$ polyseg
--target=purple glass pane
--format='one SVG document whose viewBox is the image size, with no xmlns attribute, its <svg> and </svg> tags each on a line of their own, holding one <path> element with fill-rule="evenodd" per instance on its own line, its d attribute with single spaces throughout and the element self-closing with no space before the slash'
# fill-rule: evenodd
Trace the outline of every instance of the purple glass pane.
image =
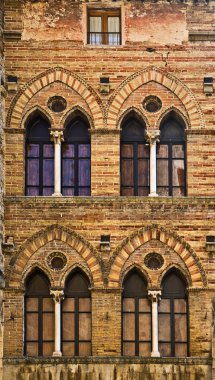
<svg viewBox="0 0 215 380">
<path fill-rule="evenodd" d="M 54 156 L 54 148 L 53 144 L 47 144 L 43 145 L 43 157 L 46 158 L 53 158 Z"/>
<path fill-rule="evenodd" d="M 79 178 L 78 185 L 81 186 L 90 186 L 90 160 L 88 159 L 81 159 L 83 160 L 79 160 L 79 168 L 78 172 Z"/>
<path fill-rule="evenodd" d="M 39 184 L 39 160 L 37 159 L 28 159 L 27 162 L 27 185 L 36 186 L 40 185 Z"/>
<path fill-rule="evenodd" d="M 65 196 L 74 196 L 74 188 L 63 188 L 62 191 L 62 195 Z"/>
<path fill-rule="evenodd" d="M 90 196 L 90 189 L 88 188 L 79 188 L 79 196 Z"/>
<path fill-rule="evenodd" d="M 44 159 L 43 162 L 43 185 L 46 186 L 53 186 L 54 184 L 54 160 L 52 159 Z"/>
<path fill-rule="evenodd" d="M 53 187 L 49 187 L 47 188 L 43 188 L 43 195 L 46 196 L 52 196 L 52 195 L 54 192 L 54 188 Z"/>
<path fill-rule="evenodd" d="M 39 157 L 39 145 L 37 144 L 28 144 L 27 147 L 27 156 L 30 157 Z"/>
<path fill-rule="evenodd" d="M 62 165 L 62 185 L 65 186 L 74 186 L 74 160 L 72 159 L 64 159 Z"/>
<path fill-rule="evenodd" d="M 35 187 L 30 187 L 26 189 L 26 195 L 29 196 L 38 196 L 39 194 L 39 188 Z"/>
<path fill-rule="evenodd" d="M 62 147 L 62 157 L 65 158 L 73 158 L 75 154 L 75 152 L 74 145 L 72 144 L 63 144 Z"/>
<path fill-rule="evenodd" d="M 90 144 L 80 144 L 78 147 L 78 153 L 79 157 L 90 157 Z"/>
</svg>

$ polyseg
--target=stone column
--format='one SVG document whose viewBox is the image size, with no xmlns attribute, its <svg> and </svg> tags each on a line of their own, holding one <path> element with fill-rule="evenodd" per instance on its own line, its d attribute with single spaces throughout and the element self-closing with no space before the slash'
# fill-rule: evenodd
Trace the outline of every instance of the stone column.
<svg viewBox="0 0 215 380">
<path fill-rule="evenodd" d="M 64 296 L 63 290 L 51 290 L 51 295 L 53 295 L 53 297 L 55 305 L 55 349 L 53 353 L 53 356 L 57 357 L 62 356 L 61 347 L 61 301 L 63 300 L 63 296 Z"/>
<path fill-rule="evenodd" d="M 64 141 L 63 138 L 63 131 L 56 130 L 52 130 L 50 131 L 51 139 L 54 143 L 54 192 L 53 196 L 59 196 L 63 195 L 61 193 L 61 142 Z"/>
<path fill-rule="evenodd" d="M 151 357 L 160 357 L 160 355 L 158 347 L 158 302 L 160 298 L 161 294 L 161 291 L 159 290 L 149 290 L 148 293 L 150 300 L 151 298 L 152 306 L 152 348 Z"/>
<path fill-rule="evenodd" d="M 159 141 L 158 139 L 160 135 L 160 131 L 158 130 L 146 130 L 145 132 L 146 138 L 150 145 L 150 191 L 149 196 L 153 197 L 158 196 L 157 191 L 156 193 L 157 188 L 156 181 L 156 142 Z"/>
</svg>

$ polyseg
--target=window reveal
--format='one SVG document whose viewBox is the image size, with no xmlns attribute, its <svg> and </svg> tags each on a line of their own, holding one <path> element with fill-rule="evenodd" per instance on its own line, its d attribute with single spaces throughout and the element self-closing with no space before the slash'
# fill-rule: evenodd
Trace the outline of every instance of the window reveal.
<svg viewBox="0 0 215 380">
<path fill-rule="evenodd" d="M 103 45 L 101 44 L 110 45 L 121 45 L 121 37 L 120 28 L 121 30 L 120 21 L 120 10 L 97 10 L 89 10 L 88 15 L 88 43 L 92 45 Z"/>
</svg>

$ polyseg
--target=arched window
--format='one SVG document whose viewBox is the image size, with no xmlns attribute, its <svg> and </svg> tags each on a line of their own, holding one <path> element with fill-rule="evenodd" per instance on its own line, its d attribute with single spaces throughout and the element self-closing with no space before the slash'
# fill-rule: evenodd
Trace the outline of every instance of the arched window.
<svg viewBox="0 0 215 380">
<path fill-rule="evenodd" d="M 144 136 L 145 126 L 142 121 L 140 121 L 136 115 L 132 112 L 124 121 L 122 125 L 121 140 L 121 151 L 120 155 L 121 175 L 121 195 L 130 196 L 143 196 L 149 194 L 149 149 Z"/>
<path fill-rule="evenodd" d="M 123 283 L 122 317 L 122 354 L 129 356 L 150 356 L 151 352 L 151 304 L 147 297 L 147 283 L 137 270 L 132 270 L 127 275 Z"/>
<path fill-rule="evenodd" d="M 37 115 L 29 120 L 26 129 L 26 195 L 35 196 L 41 195 L 48 196 L 53 194 L 54 190 L 54 149 L 53 145 L 50 141 L 50 135 L 49 131 L 50 125 L 48 121 L 41 115 Z"/>
<path fill-rule="evenodd" d="M 62 194 L 68 196 L 89 196 L 91 191 L 90 187 L 91 179 L 91 149 L 90 144 L 89 125 L 87 121 L 82 116 L 77 116 L 68 123 L 65 129 L 64 136 L 64 142 L 62 145 Z"/>
<path fill-rule="evenodd" d="M 65 298 L 62 304 L 62 349 L 63 355 L 70 356 L 87 356 L 91 355 L 91 306 L 90 289 L 89 291 L 90 284 L 85 274 L 81 271 L 77 270 L 70 275 L 66 282 L 65 289 Z"/>
<path fill-rule="evenodd" d="M 162 282 L 162 298 L 159 304 L 159 349 L 161 356 L 188 356 L 188 321 L 186 287 L 186 283 L 176 271 L 172 270 L 167 273 Z"/>
<path fill-rule="evenodd" d="M 30 356 L 52 356 L 54 349 L 54 303 L 52 298 L 50 295 L 50 285 L 48 279 L 42 272 L 38 270 L 28 278 L 26 282 L 25 303 L 25 355 Z"/>
<path fill-rule="evenodd" d="M 157 194 L 165 196 L 182 196 L 186 195 L 186 154 L 185 135 L 184 131 L 185 129 L 185 125 L 182 119 L 173 112 L 171 112 L 163 121 L 160 128 L 160 142 L 157 146 Z"/>
</svg>

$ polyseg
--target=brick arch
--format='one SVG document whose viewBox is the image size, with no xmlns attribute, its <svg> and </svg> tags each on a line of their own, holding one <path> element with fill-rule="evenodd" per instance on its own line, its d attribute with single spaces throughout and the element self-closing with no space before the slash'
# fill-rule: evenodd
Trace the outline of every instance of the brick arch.
<svg viewBox="0 0 215 380">
<path fill-rule="evenodd" d="M 61 118 L 60 124 L 65 128 L 65 124 L 66 126 L 68 120 L 73 117 L 76 113 L 80 115 L 80 116 L 83 115 L 87 120 L 91 129 L 95 128 L 94 127 L 94 122 L 90 115 L 88 114 L 84 108 L 78 105 L 75 105 L 75 106 L 68 110 L 65 115 Z"/>
<path fill-rule="evenodd" d="M 157 82 L 165 87 L 175 94 L 180 100 L 184 106 L 187 112 L 189 119 L 189 124 L 194 128 L 204 128 L 205 126 L 202 112 L 200 107 L 198 103 L 190 89 L 181 81 L 170 73 L 167 73 L 158 68 L 154 67 L 149 67 L 149 68 L 139 71 L 135 73 L 123 81 L 110 98 L 107 112 L 108 114 L 109 125 L 116 127 L 120 111 L 123 104 L 128 97 L 141 86 L 151 81 Z"/>
<path fill-rule="evenodd" d="M 121 129 L 121 125 L 124 119 L 127 116 L 131 113 L 133 112 L 134 113 L 142 119 L 146 126 L 146 128 L 149 128 L 149 122 L 145 114 L 137 107 L 131 106 L 132 107 L 128 107 L 123 113 L 119 115 L 119 117 L 117 121 L 117 125 L 119 125 Z"/>
<path fill-rule="evenodd" d="M 159 241 L 171 248 L 180 256 L 187 268 L 190 276 L 193 287 L 198 287 L 207 286 L 207 281 L 205 272 L 202 266 L 200 261 L 195 253 L 189 244 L 182 238 L 180 236 L 157 225 L 153 225 L 141 228 L 137 231 L 124 240 L 121 245 L 117 248 L 113 254 L 112 259 L 110 265 L 109 282 L 109 286 L 113 288 L 118 286 L 120 281 L 120 277 L 122 269 L 126 261 L 134 251 L 143 245 L 147 242 L 154 239 Z"/>
<path fill-rule="evenodd" d="M 103 278 L 101 269 L 100 262 L 97 252 L 89 242 L 85 240 L 82 236 L 72 231 L 67 228 L 57 225 L 52 225 L 43 230 L 40 231 L 35 234 L 29 239 L 28 239 L 20 249 L 15 257 L 11 259 L 10 265 L 12 269 L 9 278 L 9 286 L 19 288 L 22 278 L 23 272 L 27 266 L 29 260 L 38 249 L 42 247 L 49 242 L 55 240 L 60 240 L 66 243 L 80 255 L 85 261 L 88 267 L 91 274 L 94 286 L 103 286 Z"/>
<path fill-rule="evenodd" d="M 51 271 L 48 270 L 45 266 L 40 263 L 33 263 L 26 267 L 25 269 L 22 273 L 21 284 L 19 285 L 22 285 L 23 289 L 25 289 L 25 285 L 27 278 L 33 274 L 35 272 L 33 271 L 39 270 L 45 274 L 48 279 L 50 283 L 50 287 L 53 287 L 54 285 L 54 280 L 52 274 L 51 276 Z"/>
<path fill-rule="evenodd" d="M 34 95 L 47 86 L 55 82 L 59 82 L 63 83 L 77 92 L 87 104 L 92 113 L 92 117 L 94 121 L 95 125 L 100 125 L 103 119 L 103 112 L 101 100 L 95 90 L 82 78 L 66 69 L 60 67 L 56 67 L 48 70 L 40 74 L 32 79 L 21 88 L 16 95 L 13 100 L 8 111 L 6 123 L 6 127 L 20 128 L 21 124 L 22 116 L 25 108 Z"/>
<path fill-rule="evenodd" d="M 28 122 L 28 121 L 31 117 L 32 116 L 37 113 L 41 115 L 42 116 L 47 119 L 50 124 L 51 128 L 55 127 L 54 126 L 54 122 L 52 117 L 50 113 L 39 105 L 35 105 L 37 106 L 34 106 L 25 112 L 25 113 L 22 118 L 22 128 L 26 128 L 25 127 Z"/>
</svg>

